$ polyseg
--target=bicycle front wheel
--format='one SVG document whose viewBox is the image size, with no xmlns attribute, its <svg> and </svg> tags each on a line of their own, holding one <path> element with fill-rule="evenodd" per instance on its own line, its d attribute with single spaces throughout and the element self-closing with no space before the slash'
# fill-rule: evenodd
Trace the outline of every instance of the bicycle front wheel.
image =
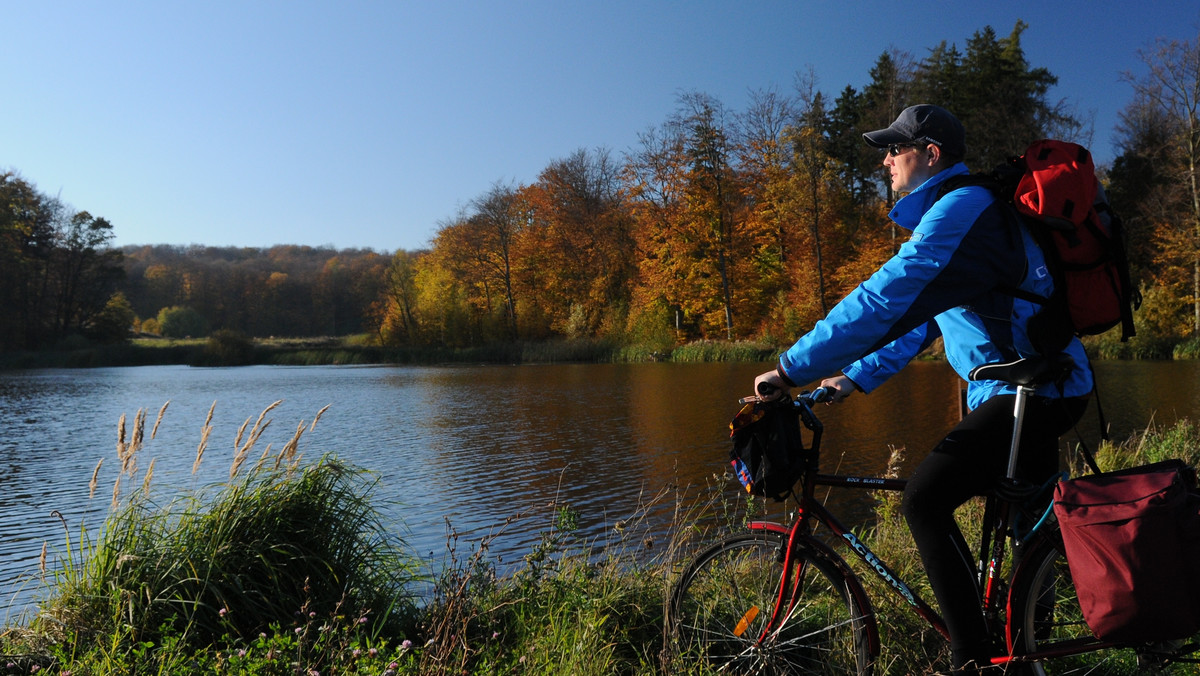
<svg viewBox="0 0 1200 676">
<path fill-rule="evenodd" d="M 669 619 L 678 668 L 694 674 L 693 665 L 704 665 L 721 674 L 872 674 L 872 656 L 869 638 L 870 610 L 860 587 L 831 557 L 812 545 L 800 544 L 793 553 L 790 581 L 777 615 L 776 607 L 784 574 L 783 558 L 785 539 L 777 533 L 756 532 L 731 536 L 702 553 L 687 569 L 672 594 Z"/>
<path fill-rule="evenodd" d="M 1011 586 L 1008 622 L 1014 654 L 1021 656 L 1045 656 L 1043 660 L 1027 665 L 1024 672 L 1039 676 L 1049 676 L 1094 674 L 1108 676 L 1139 674 L 1138 652 L 1130 648 L 1101 648 L 1084 619 L 1071 577 L 1059 534 L 1055 531 L 1046 535 L 1033 546 L 1018 569 Z M 1075 650 L 1076 654 L 1054 657 L 1055 652 Z"/>
</svg>

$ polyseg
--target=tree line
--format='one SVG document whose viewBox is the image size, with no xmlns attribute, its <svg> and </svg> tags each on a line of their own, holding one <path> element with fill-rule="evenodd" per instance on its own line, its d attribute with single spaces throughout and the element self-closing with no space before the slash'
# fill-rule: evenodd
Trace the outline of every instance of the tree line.
<svg viewBox="0 0 1200 676">
<path fill-rule="evenodd" d="M 11 172 L 0 183 L 7 207 L 0 216 L 0 309 L 6 318 L 0 348 L 39 346 L 74 335 L 110 340 L 124 320 L 141 331 L 177 334 L 229 328 L 253 336 L 374 335 L 381 344 L 397 346 L 470 346 L 502 341 L 592 337 L 664 350 L 694 339 L 757 339 L 781 344 L 792 341 L 893 253 L 906 234 L 890 225 L 886 214 L 895 201 L 879 153 L 862 143 L 861 132 L 886 127 L 906 105 L 931 101 L 956 112 L 968 131 L 967 165 L 978 171 L 999 164 L 1037 139 L 1050 136 L 1092 145 L 1092 126 L 1063 102 L 1049 99 L 1056 76 L 1027 62 L 1019 40 L 1027 26 L 1019 21 L 1006 37 L 987 27 L 971 35 L 963 49 L 943 41 L 921 58 L 892 50 L 879 55 L 862 90 L 847 86 L 832 97 L 821 91 L 815 71 L 799 72 L 790 90 L 752 90 L 744 110 L 732 110 L 702 91 L 681 93 L 673 114 L 639 134 L 636 146 L 619 155 L 607 149 L 581 149 L 549 163 L 530 184 L 496 184 L 439 227 L 427 250 L 384 252 L 291 246 L 256 249 L 157 246 L 108 248 L 113 225 L 44 196 Z M 1180 338 L 1200 336 L 1200 131 L 1196 94 L 1200 86 L 1200 36 L 1194 43 L 1161 41 L 1140 54 L 1148 74 L 1126 77 L 1135 92 L 1114 132 L 1118 156 L 1102 177 L 1115 208 L 1125 217 L 1134 269 L 1147 301 L 1139 316 L 1140 332 Z"/>
</svg>

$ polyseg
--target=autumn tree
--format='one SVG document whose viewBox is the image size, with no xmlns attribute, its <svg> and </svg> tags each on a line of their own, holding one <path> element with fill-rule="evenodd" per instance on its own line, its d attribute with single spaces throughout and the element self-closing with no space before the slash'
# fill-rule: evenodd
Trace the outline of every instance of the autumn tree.
<svg viewBox="0 0 1200 676">
<path fill-rule="evenodd" d="M 651 301 L 660 295 L 699 325 L 701 336 L 720 331 L 727 339 L 735 336 L 733 296 L 737 244 L 743 205 L 729 141 L 725 112 L 719 101 L 705 94 L 693 93 L 680 96 L 678 110 L 661 129 L 642 135 L 642 149 L 629 162 L 632 195 L 639 201 L 641 247 L 639 269 Z"/>
<path fill-rule="evenodd" d="M 790 285 L 788 266 L 796 255 L 792 233 L 797 226 L 797 217 L 791 206 L 791 148 L 787 133 L 796 123 L 799 113 L 795 98 L 772 90 L 751 91 L 749 106 L 737 117 L 735 151 L 742 178 L 739 182 L 747 208 L 745 212 L 740 239 L 745 264 L 737 292 L 742 301 L 739 305 L 747 315 L 760 321 L 782 302 Z"/>
<path fill-rule="evenodd" d="M 530 311 L 546 318 L 545 330 L 570 337 L 584 337 L 601 333 L 613 335 L 623 329 L 634 273 L 631 216 L 625 198 L 619 166 L 605 148 L 590 152 L 582 149 L 549 164 L 540 174 L 537 181 L 519 191 L 528 219 L 519 239 L 518 254 L 519 280 Z M 524 322 L 529 331 L 532 321 Z"/>
<path fill-rule="evenodd" d="M 373 325 L 381 343 L 393 345 L 416 344 L 419 340 L 419 328 L 416 314 L 417 310 L 416 263 L 418 255 L 401 249 L 394 254 L 386 270 L 380 295 L 372 309 Z"/>
<path fill-rule="evenodd" d="M 517 291 L 514 275 L 515 242 L 527 219 L 523 204 L 515 187 L 496 184 L 484 195 L 472 201 L 470 211 L 440 228 L 433 241 L 434 248 L 439 255 L 430 263 L 453 275 L 478 321 L 479 327 L 488 338 L 518 338 Z M 492 332 L 493 320 L 498 320 L 499 332 Z"/>
<path fill-rule="evenodd" d="M 1185 300 L 1192 305 L 1191 333 L 1200 336 L 1200 34 L 1195 41 L 1157 41 L 1152 49 L 1141 51 L 1140 57 L 1148 69 L 1144 77 L 1125 76 L 1133 86 L 1135 97 L 1122 120 L 1138 134 L 1132 141 L 1144 154 L 1156 153 L 1163 163 L 1155 167 L 1161 177 L 1157 189 L 1140 201 L 1143 212 L 1152 211 L 1165 262 L 1174 263 L 1173 268 L 1190 272 L 1190 280 L 1163 269 L 1159 272 L 1165 281 L 1187 289 Z M 1137 163 L 1136 154 L 1127 161 Z"/>
</svg>

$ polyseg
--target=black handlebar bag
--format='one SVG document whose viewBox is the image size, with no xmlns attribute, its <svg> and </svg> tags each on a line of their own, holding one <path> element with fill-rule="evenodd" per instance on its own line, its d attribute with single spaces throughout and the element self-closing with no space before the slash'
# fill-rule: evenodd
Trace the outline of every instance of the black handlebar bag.
<svg viewBox="0 0 1200 676">
<path fill-rule="evenodd" d="M 1200 497 L 1195 490 L 1195 471 L 1179 460 L 1168 461 L 1060 482 L 1055 489 L 1054 510 L 1060 525 L 1066 556 L 1084 618 L 1097 638 L 1122 643 L 1184 639 L 1200 631 L 1200 585 L 1192 581 L 1200 561 Z"/>
<path fill-rule="evenodd" d="M 774 402 L 748 402 L 730 422 L 732 445 L 730 459 L 735 474 L 748 493 L 783 501 L 803 474 L 805 468 L 803 443 L 799 408 L 789 400 Z"/>
</svg>

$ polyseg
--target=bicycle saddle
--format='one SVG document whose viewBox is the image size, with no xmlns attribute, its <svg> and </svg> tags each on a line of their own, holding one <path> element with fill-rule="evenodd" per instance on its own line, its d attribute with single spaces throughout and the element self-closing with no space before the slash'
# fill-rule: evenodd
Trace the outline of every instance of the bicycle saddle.
<svg viewBox="0 0 1200 676">
<path fill-rule="evenodd" d="M 1067 377 L 1074 365 L 1074 360 L 1064 352 L 1049 356 L 1036 356 L 1019 359 L 1013 362 L 981 365 L 973 369 L 967 378 L 972 381 L 985 380 L 998 380 L 1018 386 L 1034 386 L 1052 382 L 1061 382 Z"/>
</svg>

